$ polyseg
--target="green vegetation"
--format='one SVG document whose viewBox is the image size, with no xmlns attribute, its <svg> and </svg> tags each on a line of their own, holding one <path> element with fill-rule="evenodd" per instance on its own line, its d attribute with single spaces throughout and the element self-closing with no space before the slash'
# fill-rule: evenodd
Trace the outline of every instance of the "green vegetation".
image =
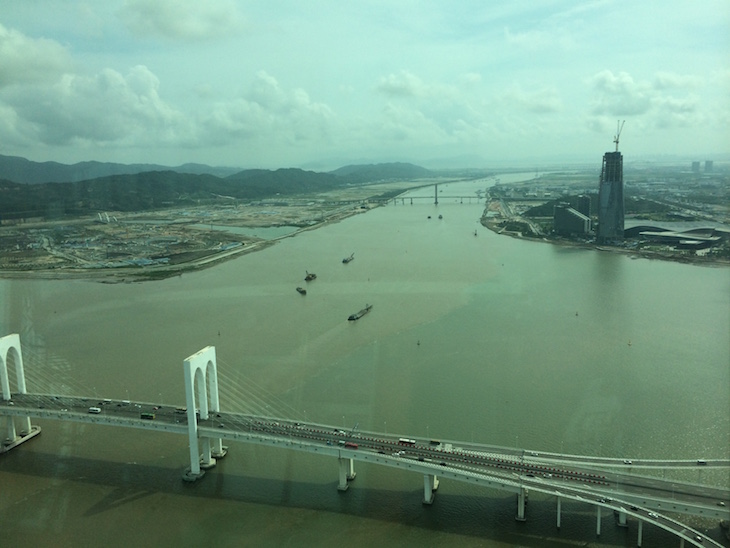
<svg viewBox="0 0 730 548">
<path fill-rule="evenodd" d="M 222 203 L 238 200 L 248 202 L 278 197 L 314 194 L 349 186 L 384 180 L 412 180 L 430 173 L 423 168 L 409 164 L 384 164 L 376 166 L 351 166 L 329 173 L 320 173 L 298 169 L 260 170 L 246 170 L 224 177 L 208 174 L 182 173 L 175 171 L 150 171 L 138 173 L 112 175 L 75 182 L 24 184 L 0 179 L 0 220 L 38 218 L 51 219 L 92 214 L 101 211 L 147 211 L 173 207 Z"/>
</svg>

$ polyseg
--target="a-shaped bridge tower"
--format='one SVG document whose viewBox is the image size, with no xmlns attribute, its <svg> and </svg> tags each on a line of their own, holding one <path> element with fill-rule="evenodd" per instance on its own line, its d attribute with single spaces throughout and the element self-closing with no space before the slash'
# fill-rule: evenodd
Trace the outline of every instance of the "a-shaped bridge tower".
<svg viewBox="0 0 730 548">
<path fill-rule="evenodd" d="M 19 334 L 13 334 L 0 338 L 0 383 L 2 391 L 2 397 L 4 401 L 11 401 L 11 384 L 8 369 L 9 357 L 15 364 L 15 377 L 18 394 L 27 394 Z M 32 425 L 29 416 L 18 417 L 6 416 L 6 436 L 3 446 L 3 451 L 7 451 L 39 434 L 42 428 Z"/>
<path fill-rule="evenodd" d="M 204 470 L 211 468 L 216 465 L 216 459 L 224 457 L 227 449 L 222 445 L 222 438 L 213 438 L 205 436 L 199 437 L 198 420 L 207 420 L 210 414 L 220 413 L 215 347 L 208 346 L 183 361 L 186 396 L 190 458 L 192 464 L 182 477 L 187 481 L 194 481 L 204 475 Z M 197 383 L 197 403 L 195 388 Z M 202 444 L 202 456 L 199 450 Z"/>
</svg>

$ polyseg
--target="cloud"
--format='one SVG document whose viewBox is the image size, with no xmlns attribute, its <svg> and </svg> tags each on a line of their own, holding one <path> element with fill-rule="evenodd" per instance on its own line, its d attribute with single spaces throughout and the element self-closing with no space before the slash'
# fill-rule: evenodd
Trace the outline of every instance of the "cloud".
<svg viewBox="0 0 730 548">
<path fill-rule="evenodd" d="M 659 72 L 655 74 L 652 86 L 655 89 L 661 90 L 672 89 L 692 89 L 698 87 L 702 84 L 702 80 L 694 75 L 680 75 L 670 72 Z"/>
<path fill-rule="evenodd" d="M 325 104 L 312 101 L 309 96 L 303 89 L 297 88 L 290 90 L 284 89 L 275 78 L 264 71 L 260 71 L 245 93 L 231 101 L 217 103 L 202 121 L 205 134 L 211 139 L 220 142 L 226 142 L 239 138 L 281 142 L 317 141 L 328 137 L 331 127 L 335 122 L 335 116 L 330 107 Z"/>
<path fill-rule="evenodd" d="M 574 46 L 574 40 L 568 32 L 560 28 L 551 28 L 547 30 L 533 30 L 522 32 L 514 32 L 507 27 L 504 27 L 504 37 L 508 47 L 517 47 L 529 51 L 543 52 L 546 49 L 551 49 L 555 47 L 564 50 L 571 50 Z"/>
<path fill-rule="evenodd" d="M 648 85 L 636 82 L 628 73 L 620 72 L 617 76 L 607 69 L 590 78 L 590 84 L 596 93 L 592 109 L 593 114 L 600 115 L 611 115 L 615 116 L 638 115 L 648 112 L 651 107 L 650 89 Z"/>
<path fill-rule="evenodd" d="M 420 97 L 428 94 L 428 88 L 420 78 L 409 72 L 404 70 L 397 74 L 391 74 L 381 78 L 376 88 L 378 92 L 389 96 L 398 97 Z"/>
<path fill-rule="evenodd" d="M 205 40 L 214 39 L 230 33 L 239 27 L 242 19 L 235 4 L 230 0 L 127 0 L 119 12 L 120 17 L 131 31 L 142 36 L 158 36 L 175 40 Z"/>
<path fill-rule="evenodd" d="M 0 23 L 0 88 L 19 84 L 54 81 L 62 74 L 70 70 L 72 62 L 69 55 L 65 48 L 53 40 L 30 38 L 15 30 L 6 28 Z"/>
<path fill-rule="evenodd" d="M 605 130 L 609 120 L 624 116 L 632 117 L 635 123 L 647 128 L 662 129 L 677 127 L 697 126 L 703 124 L 705 117 L 701 109 L 701 102 L 698 96 L 693 93 L 687 93 L 686 90 L 701 87 L 701 79 L 690 75 L 680 75 L 664 72 L 657 73 L 652 80 L 636 81 L 629 73 L 622 72 L 615 75 L 610 71 L 605 70 L 591 77 L 589 83 L 595 94 L 591 108 L 588 126 L 601 131 Z"/>
<path fill-rule="evenodd" d="M 4 94 L 5 103 L 12 108 L 19 120 L 16 125 L 22 126 L 24 132 L 34 133 L 37 139 L 46 144 L 59 145 L 74 143 L 118 143 L 131 145 L 158 144 L 181 141 L 188 131 L 185 119 L 181 114 L 161 100 L 158 93 L 159 81 L 146 67 L 140 65 L 131 69 L 126 76 L 110 69 L 105 69 L 93 76 L 83 76 L 66 74 L 51 86 L 27 86 Z"/>
<path fill-rule="evenodd" d="M 500 99 L 503 104 L 511 105 L 530 112 L 538 114 L 545 114 L 557 112 L 563 110 L 563 105 L 556 89 L 552 88 L 542 88 L 528 92 L 524 91 L 520 85 L 514 84 L 502 95 Z"/>
</svg>

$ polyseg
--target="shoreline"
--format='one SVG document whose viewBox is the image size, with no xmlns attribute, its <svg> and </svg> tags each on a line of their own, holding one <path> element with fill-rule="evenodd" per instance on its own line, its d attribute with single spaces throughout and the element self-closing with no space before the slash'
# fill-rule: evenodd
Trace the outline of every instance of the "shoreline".
<svg viewBox="0 0 730 548">
<path fill-rule="evenodd" d="M 643 249 L 628 249 L 619 247 L 603 246 L 595 243 L 574 241 L 563 239 L 550 239 L 542 237 L 527 237 L 519 233 L 498 228 L 495 223 L 487 221 L 483 218 L 480 222 L 483 226 L 498 235 L 504 235 L 524 241 L 530 241 L 558 246 L 590 250 L 628 255 L 632 258 L 641 258 L 653 260 L 658 260 L 709 267 L 730 267 L 730 260 L 716 259 L 718 258 L 707 259 L 703 257 L 685 255 L 669 252 L 656 251 Z"/>
<path fill-rule="evenodd" d="M 0 279 L 17 280 L 76 280 L 110 284 L 121 283 L 136 283 L 161 280 L 213 267 L 223 262 L 234 259 L 240 256 L 260 251 L 272 246 L 284 239 L 293 237 L 305 231 L 314 230 L 323 226 L 341 221 L 379 206 L 373 204 L 367 209 L 336 210 L 315 224 L 301 227 L 295 231 L 269 240 L 257 240 L 232 249 L 211 253 L 202 257 L 173 265 L 147 266 L 135 266 L 112 268 L 82 268 L 66 267 L 17 270 L 0 269 Z M 281 225 L 272 223 L 272 227 Z"/>
</svg>

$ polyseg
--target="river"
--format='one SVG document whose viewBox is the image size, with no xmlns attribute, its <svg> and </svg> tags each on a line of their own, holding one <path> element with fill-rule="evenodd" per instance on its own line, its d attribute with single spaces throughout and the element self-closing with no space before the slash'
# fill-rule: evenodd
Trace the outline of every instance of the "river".
<svg viewBox="0 0 730 548">
<path fill-rule="evenodd" d="M 224 408 L 406 435 L 481 442 L 543 450 L 633 458 L 727 458 L 730 453 L 730 270 L 658 261 L 498 236 L 479 225 L 483 205 L 448 196 L 473 196 L 487 181 L 441 185 L 439 205 L 424 199 L 387 206 L 279 241 L 276 245 L 205 270 L 162 281 L 122 284 L 53 280 L 0 280 L 0 334 L 20 332 L 29 389 L 184 405 L 182 360 L 207 345 L 216 345 Z M 19 546 L 150 545 L 198 546 L 206 542 L 221 546 L 557 546 L 590 542 L 592 546 L 635 546 L 636 522 L 627 531 L 614 526 L 607 513 L 601 537 L 595 538 L 595 508 L 564 503 L 561 531 L 555 529 L 555 502 L 537 497 L 528 506 L 526 523 L 515 522 L 515 498 L 444 480 L 431 507 L 422 507 L 422 477 L 356 462 L 357 478 L 346 493 L 337 492 L 337 462 L 298 453 L 232 443 L 228 456 L 200 482 L 189 486 L 179 479 L 188 457 L 185 437 L 39 420 L 43 435 L 0 458 L 0 519 L 3 543 Z M 644 527 L 644 547 L 676 542 L 657 529 Z M 730 485 L 727 472 L 701 478 L 693 471 L 687 479 Z M 306 270 L 318 274 L 305 296 L 298 295 Z M 369 303 L 373 311 L 356 323 L 346 318 Z M 415 196 L 433 196 L 433 188 L 412 191 Z M 502 182 L 520 180 L 515 174 L 501 176 Z"/>
</svg>

